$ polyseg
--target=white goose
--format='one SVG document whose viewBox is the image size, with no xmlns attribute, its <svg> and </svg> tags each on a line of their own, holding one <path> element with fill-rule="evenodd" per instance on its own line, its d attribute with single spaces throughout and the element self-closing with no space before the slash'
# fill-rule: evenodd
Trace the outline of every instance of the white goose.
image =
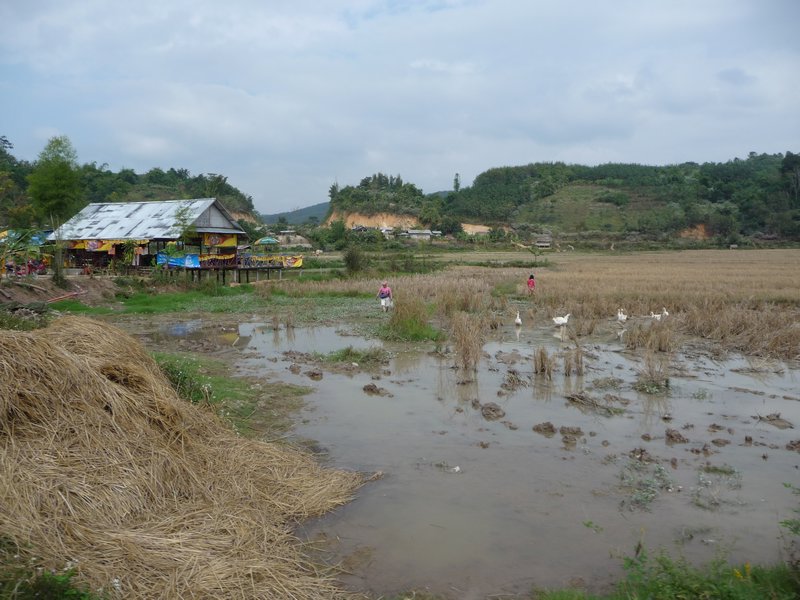
<svg viewBox="0 0 800 600">
<path fill-rule="evenodd" d="M 665 307 L 662 307 L 661 317 L 668 317 L 669 315 L 669 313 Z"/>
<path fill-rule="evenodd" d="M 515 326 L 519 326 L 518 327 L 522 325 L 522 321 L 520 316 L 520 312 L 518 310 L 516 315 L 515 322 Z"/>
<path fill-rule="evenodd" d="M 619 308 L 617 314 L 617 321 L 621 323 L 623 323 L 627 320 L 628 316 L 622 308 Z"/>
<path fill-rule="evenodd" d="M 660 321 L 662 317 L 662 313 L 656 314 L 651 311 L 650 313 L 650 317 L 655 320 L 658 321 Z"/>
<path fill-rule="evenodd" d="M 571 316 L 571 313 L 567 313 L 564 317 L 558 317 L 558 316 L 553 318 L 553 321 L 555 325 L 560 326 L 567 325 L 569 317 Z"/>
</svg>

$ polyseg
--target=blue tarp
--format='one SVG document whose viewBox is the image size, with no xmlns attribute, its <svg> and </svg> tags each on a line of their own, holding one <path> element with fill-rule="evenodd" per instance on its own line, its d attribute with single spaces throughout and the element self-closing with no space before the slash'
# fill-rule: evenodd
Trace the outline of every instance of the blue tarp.
<svg viewBox="0 0 800 600">
<path fill-rule="evenodd" d="M 254 242 L 253 241 L 253 245 L 270 245 L 279 244 L 279 240 L 272 237 L 267 236 L 259 239 Z"/>
<path fill-rule="evenodd" d="M 0 233 L 0 243 L 4 243 L 8 240 L 15 241 L 19 239 L 24 239 L 29 245 L 36 246 L 40 246 L 47 243 L 46 237 L 51 231 L 34 233 L 23 231 L 8 230 Z"/>
<path fill-rule="evenodd" d="M 200 269 L 199 254 L 188 254 L 181 256 L 169 256 L 163 252 L 159 252 L 157 255 L 157 264 L 172 267 L 195 269 Z"/>
</svg>

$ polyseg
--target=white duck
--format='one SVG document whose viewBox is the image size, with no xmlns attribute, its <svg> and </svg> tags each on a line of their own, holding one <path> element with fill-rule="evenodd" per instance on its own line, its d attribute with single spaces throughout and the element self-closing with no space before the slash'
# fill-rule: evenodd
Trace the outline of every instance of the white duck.
<svg viewBox="0 0 800 600">
<path fill-rule="evenodd" d="M 515 326 L 519 326 L 518 327 L 522 325 L 522 321 L 520 316 L 520 312 L 518 310 L 516 315 L 515 322 Z"/>
<path fill-rule="evenodd" d="M 668 317 L 669 315 L 669 313 L 665 307 L 662 307 L 661 317 Z"/>
<path fill-rule="evenodd" d="M 564 317 L 558 317 L 558 316 L 553 318 L 553 321 L 555 325 L 560 326 L 567 325 L 569 317 L 571 316 L 571 313 L 567 313 Z"/>
<path fill-rule="evenodd" d="M 662 317 L 662 313 L 656 314 L 651 311 L 650 313 L 650 317 L 655 320 L 658 321 L 660 321 Z"/>
<path fill-rule="evenodd" d="M 619 308 L 617 314 L 617 321 L 621 323 L 623 323 L 627 320 L 628 316 L 622 308 Z"/>
</svg>

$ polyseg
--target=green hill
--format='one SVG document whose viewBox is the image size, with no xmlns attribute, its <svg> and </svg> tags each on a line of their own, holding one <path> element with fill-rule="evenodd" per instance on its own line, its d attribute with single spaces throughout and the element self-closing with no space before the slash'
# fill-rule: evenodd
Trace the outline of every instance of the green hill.
<svg viewBox="0 0 800 600">
<path fill-rule="evenodd" d="M 331 207 L 336 211 L 368 213 L 391 212 L 416 216 L 425 225 L 448 232 L 457 222 L 477 222 L 499 227 L 508 226 L 568 233 L 590 231 L 616 233 L 635 232 L 651 235 L 664 235 L 699 226 L 715 236 L 764 235 L 800 240 L 800 155 L 788 153 L 771 155 L 751 153 L 747 159 L 736 159 L 723 163 L 687 163 L 665 166 L 611 163 L 593 167 L 560 163 L 537 163 L 521 166 L 492 168 L 478 175 L 471 186 L 447 193 L 423 194 L 419 188 L 396 177 L 377 174 L 353 186 L 331 188 Z"/>
<path fill-rule="evenodd" d="M 668 236 L 693 227 L 724 239 L 755 235 L 800 241 L 800 155 L 789 152 L 782 154 L 749 154 L 746 159 L 735 158 L 724 163 L 687 163 L 663 166 L 613 163 L 589 166 L 553 162 L 491 168 L 479 174 L 471 186 L 460 188 L 456 177 L 453 191 L 426 193 L 401 177 L 377 173 L 343 189 L 334 183 L 329 190 L 330 201 L 301 209 L 262 216 L 269 223 L 285 222 L 294 225 L 321 223 L 332 210 L 345 213 L 412 215 L 426 226 L 447 233 L 459 232 L 462 223 L 481 223 L 500 229 L 512 226 L 516 231 L 566 233 L 639 233 L 652 237 Z M 254 209 L 252 198 L 228 183 L 225 176 L 211 173 L 192 176 L 187 169 L 153 169 L 141 175 L 128 168 L 116 172 L 95 163 L 78 165 L 75 161 L 64 163 L 73 184 L 69 195 L 59 192 L 54 199 L 73 198 L 71 209 L 99 202 L 215 197 L 255 232 L 262 217 Z M 34 211 L 29 192 L 30 175 L 36 176 L 36 164 L 16 159 L 11 152 L 13 145 L 0 135 L 0 225 L 23 228 L 43 219 L 43 210 Z M 47 184 L 58 191 L 67 178 L 60 177 Z M 71 148 L 65 137 L 61 146 Z"/>
<path fill-rule="evenodd" d="M 330 206 L 330 202 L 323 202 L 307 207 L 290 211 L 266 215 L 262 213 L 260 216 L 263 222 L 267 224 L 274 224 L 283 219 L 287 224 L 296 225 L 312 222 L 322 223 L 327 215 Z"/>
</svg>

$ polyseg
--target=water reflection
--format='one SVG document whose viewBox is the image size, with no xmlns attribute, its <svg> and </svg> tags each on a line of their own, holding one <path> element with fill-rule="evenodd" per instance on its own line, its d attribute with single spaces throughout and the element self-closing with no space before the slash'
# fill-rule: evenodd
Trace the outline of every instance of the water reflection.
<svg viewBox="0 0 800 600">
<path fill-rule="evenodd" d="M 238 347 L 248 346 L 241 361 L 269 377 L 295 378 L 314 387 L 294 430 L 298 437 L 313 439 L 329 450 L 330 465 L 360 471 L 383 471 L 387 476 L 362 488 L 353 502 L 305 528 L 308 537 L 324 531 L 336 561 L 369 549 L 369 559 L 356 564 L 345 581 L 353 587 L 390 595 L 402 588 L 424 587 L 445 595 L 470 588 L 478 598 L 498 593 L 528 593 L 532 585 L 560 587 L 572 577 L 618 570 L 620 561 L 609 552 L 631 547 L 645 529 L 649 546 L 672 546 L 675 529 L 703 524 L 713 517 L 715 538 L 730 544 L 730 560 L 743 562 L 758 554 L 766 562 L 778 559 L 774 539 L 779 534 L 774 513 L 791 514 L 792 496 L 782 494 L 781 480 L 795 467 L 796 454 L 783 450 L 794 430 L 778 430 L 752 420 L 754 398 L 763 414 L 775 412 L 799 425 L 800 403 L 784 399 L 796 395 L 795 374 L 731 372 L 730 366 L 752 367 L 744 361 L 714 365 L 693 356 L 691 366 L 671 375 L 670 395 L 638 394 L 633 387 L 643 363 L 633 355 L 619 352 L 619 344 L 609 330 L 600 333 L 584 356 L 587 375 L 565 377 L 562 356 L 568 332 L 551 328 L 507 327 L 485 345 L 478 371 L 453 369 L 453 358 L 430 353 L 431 347 L 388 345 L 362 337 L 344 335 L 333 327 L 275 329 L 264 323 L 240 325 Z M 620 465 L 634 448 L 644 447 L 664 465 L 674 458 L 679 467 L 670 476 L 687 490 L 697 483 L 697 469 L 711 459 L 745 472 L 740 500 L 748 505 L 748 520 L 724 508 L 710 515 L 693 505 L 689 494 L 660 494 L 650 512 L 621 512 Z M 390 377 L 356 369 L 344 374 L 326 370 L 320 383 L 288 371 L 284 351 L 329 353 L 350 346 L 359 349 L 383 346 L 391 355 Z M 696 424 L 690 443 L 673 446 L 641 439 L 641 433 L 664 429 L 664 417 L 674 415 L 675 422 Z M 616 397 L 623 414 L 599 414 L 589 406 L 579 410 L 564 397 L 581 392 L 601 401 L 606 394 Z M 732 441 L 711 458 L 689 452 L 710 441 L 709 425 L 728 421 L 735 435 L 722 430 L 712 434 Z M 534 349 L 542 347 L 555 362 L 552 380 L 533 372 Z M 711 558 L 716 548 L 687 541 L 681 549 L 695 559 Z M 488 421 L 472 403 L 499 403 L 507 416 Z M 577 447 L 565 450 L 560 428 L 581 428 Z M 741 443 L 747 434 L 756 442 L 775 445 L 766 462 L 760 457 L 764 450 Z M 512 368 L 524 384 L 512 391 L 501 387 Z M 533 426 L 550 421 L 557 433 L 553 438 L 533 432 Z M 391 395 L 368 395 L 363 388 L 373 382 Z M 581 524 L 589 520 L 601 526 L 603 533 L 593 533 Z M 703 390 L 705 402 L 687 401 Z M 707 370 L 712 376 L 695 378 L 697 371 Z M 435 465 L 459 466 L 458 473 Z"/>
<path fill-rule="evenodd" d="M 402 351 L 394 353 L 393 364 L 393 372 L 400 375 L 411 373 L 416 371 L 424 360 L 427 360 L 425 353 L 417 351 Z"/>
<path fill-rule="evenodd" d="M 663 425 L 665 421 L 669 422 L 672 418 L 671 405 L 670 399 L 663 395 L 640 395 L 638 399 L 642 407 L 640 424 L 643 431 L 651 431 Z"/>
</svg>

